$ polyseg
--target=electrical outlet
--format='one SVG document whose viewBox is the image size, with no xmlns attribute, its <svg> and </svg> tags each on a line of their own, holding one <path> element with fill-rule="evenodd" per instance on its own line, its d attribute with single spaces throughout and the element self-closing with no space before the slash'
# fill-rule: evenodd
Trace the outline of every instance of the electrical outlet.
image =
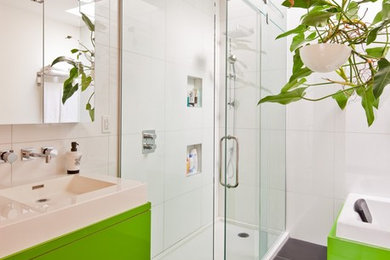
<svg viewBox="0 0 390 260">
<path fill-rule="evenodd" d="M 110 121 L 110 117 L 108 116 L 102 116 L 102 133 L 109 133 L 111 132 Z"/>
</svg>

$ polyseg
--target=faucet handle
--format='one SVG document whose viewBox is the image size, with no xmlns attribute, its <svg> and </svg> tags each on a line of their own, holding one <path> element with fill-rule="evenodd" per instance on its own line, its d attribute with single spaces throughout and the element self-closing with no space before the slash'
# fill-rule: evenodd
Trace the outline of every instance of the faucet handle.
<svg viewBox="0 0 390 260">
<path fill-rule="evenodd" d="M 10 164 L 14 163 L 17 159 L 18 158 L 16 154 L 15 154 L 13 150 L 9 150 L 5 151 L 2 151 L 0 154 L 0 161 L 4 162 L 5 163 L 10 163 Z"/>
<path fill-rule="evenodd" d="M 58 151 L 53 147 L 42 147 L 42 153 L 43 157 L 47 158 L 46 159 L 46 163 L 49 163 L 51 159 L 57 156 L 58 155 Z"/>
<path fill-rule="evenodd" d="M 42 149 L 42 154 L 47 156 L 56 157 L 58 155 L 58 151 L 53 147 L 44 147 L 40 148 Z"/>
</svg>

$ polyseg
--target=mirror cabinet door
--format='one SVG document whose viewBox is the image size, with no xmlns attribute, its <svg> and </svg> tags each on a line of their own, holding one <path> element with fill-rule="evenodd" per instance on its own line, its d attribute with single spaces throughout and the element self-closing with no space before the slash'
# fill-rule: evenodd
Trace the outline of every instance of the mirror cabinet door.
<svg viewBox="0 0 390 260">
<path fill-rule="evenodd" d="M 45 31 L 44 36 L 44 56 L 43 99 L 43 123 L 60 123 L 87 122 L 92 120 L 94 104 L 93 103 L 94 83 L 93 79 L 94 65 L 94 15 L 95 5 L 94 1 L 64 0 L 45 0 L 44 7 L 45 11 L 44 26 Z"/>
<path fill-rule="evenodd" d="M 0 31 L 1 35 L 0 48 L 0 75 L 2 79 L 0 85 L 0 124 L 27 124 L 92 122 L 94 118 L 94 87 L 95 29 L 94 25 L 95 1 L 88 0 L 0 0 Z"/>
<path fill-rule="evenodd" d="M 37 73 L 41 70 L 43 63 L 43 4 L 38 1 L 26 0 L 0 0 L 0 58 L 0 76 L 1 80 L 0 87 L 0 124 L 34 124 L 42 122 L 42 90 L 37 83 Z"/>
</svg>

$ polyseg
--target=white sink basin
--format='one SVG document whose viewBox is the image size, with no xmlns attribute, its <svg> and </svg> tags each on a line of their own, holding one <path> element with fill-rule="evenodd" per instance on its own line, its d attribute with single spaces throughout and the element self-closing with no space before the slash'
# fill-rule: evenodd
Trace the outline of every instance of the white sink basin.
<svg viewBox="0 0 390 260">
<path fill-rule="evenodd" d="M 10 199 L 27 205 L 39 211 L 44 211 L 56 209 L 92 198 L 98 195 L 98 193 L 105 192 L 104 189 L 110 187 L 115 189 L 115 183 L 100 180 L 82 176 L 75 175 L 73 176 L 67 176 L 62 178 L 58 178 L 41 182 L 38 184 L 23 185 L 7 189 L 0 191 L 1 195 Z"/>
<path fill-rule="evenodd" d="M 343 238 L 372 245 L 386 248 L 390 248 L 390 198 L 378 197 L 351 193 L 353 194 L 349 194 L 338 219 L 337 224 L 336 233 L 337 237 Z M 361 220 L 358 214 L 354 210 L 354 203 L 359 199 L 365 199 L 372 216 L 372 223 L 366 223 Z"/>
<path fill-rule="evenodd" d="M 137 181 L 125 180 L 107 176 L 77 175 L 68 175 L 47 180 L 0 190 L 0 258 L 33 246 L 108 218 L 146 203 L 147 201 L 146 185 Z"/>
</svg>

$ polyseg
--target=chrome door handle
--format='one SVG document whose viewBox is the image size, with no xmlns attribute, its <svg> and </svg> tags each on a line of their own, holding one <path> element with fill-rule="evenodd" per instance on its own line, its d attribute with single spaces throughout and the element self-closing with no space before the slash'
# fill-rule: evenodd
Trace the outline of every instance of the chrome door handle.
<svg viewBox="0 0 390 260">
<path fill-rule="evenodd" d="M 239 143 L 237 138 L 229 135 L 230 136 L 225 136 L 220 139 L 220 162 L 219 169 L 220 167 L 219 181 L 221 185 L 226 187 L 229 188 L 235 188 L 239 186 Z M 236 143 L 236 150 L 237 148 L 236 155 L 236 165 L 235 178 L 236 183 L 233 185 L 227 184 L 222 181 L 223 180 L 223 176 L 222 171 L 223 173 L 222 160 L 222 152 L 223 142 L 225 139 L 228 140 L 234 140 Z M 226 171 L 225 174 L 226 176 Z"/>
</svg>

